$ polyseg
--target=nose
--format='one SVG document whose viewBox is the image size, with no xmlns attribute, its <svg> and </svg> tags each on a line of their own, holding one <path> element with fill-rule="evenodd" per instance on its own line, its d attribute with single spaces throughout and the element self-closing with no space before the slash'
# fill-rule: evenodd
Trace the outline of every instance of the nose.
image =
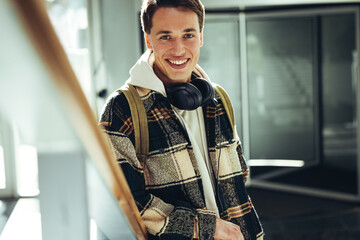
<svg viewBox="0 0 360 240">
<path fill-rule="evenodd" d="M 176 56 L 183 56 L 181 55 L 185 54 L 185 45 L 184 47 L 183 39 L 181 38 L 175 38 L 173 41 L 172 49 L 172 53 Z"/>
</svg>

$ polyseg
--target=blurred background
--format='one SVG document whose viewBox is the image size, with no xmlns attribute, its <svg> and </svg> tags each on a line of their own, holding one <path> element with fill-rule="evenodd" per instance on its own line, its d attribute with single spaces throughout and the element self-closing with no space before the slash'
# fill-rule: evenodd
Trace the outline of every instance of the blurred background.
<svg viewBox="0 0 360 240">
<path fill-rule="evenodd" d="M 359 108 L 360 0 L 290 0 L 286 1 L 276 0 L 202 0 L 206 10 L 204 37 L 199 63 L 213 81 L 223 86 L 229 94 L 235 110 L 237 128 L 251 172 L 248 189 L 263 225 L 267 239 L 360 239 L 360 204 Z M 98 118 L 107 97 L 128 79 L 130 69 L 145 50 L 139 17 L 141 0 L 40 0 L 46 7 L 47 13 L 65 51 L 95 117 Z M 19 222 L 8 220 L 17 213 L 18 219 L 28 219 L 28 229 L 37 239 L 41 239 L 41 224 L 38 198 L 39 192 L 38 146 L 27 139 L 20 128 L 0 110 L 0 232 L 19 230 Z M 0 20 L 12 14 L 7 11 L 9 7 L 3 0 L 0 6 Z M 12 50 L 0 40 L 1 49 L 11 56 Z M 13 30 L 2 21 L 3 35 Z M 0 71 L 0 81 L 10 80 L 4 74 L 4 69 Z M 93 239 L 108 239 L 107 235 L 98 233 Z M 1 58 L 0 67 L 5 66 L 9 60 Z"/>
</svg>

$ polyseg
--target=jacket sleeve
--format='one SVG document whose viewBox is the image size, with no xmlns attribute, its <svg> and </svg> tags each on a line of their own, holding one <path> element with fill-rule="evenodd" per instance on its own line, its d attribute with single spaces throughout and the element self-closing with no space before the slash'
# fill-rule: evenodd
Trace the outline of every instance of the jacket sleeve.
<svg viewBox="0 0 360 240">
<path fill-rule="evenodd" d="M 137 158 L 133 142 L 133 130 L 130 111 L 125 96 L 121 94 L 116 96 L 111 97 L 106 104 L 100 119 L 100 123 L 104 128 L 109 138 L 116 158 L 124 173 L 131 191 L 148 232 L 150 239 L 170 239 L 174 240 L 179 239 L 213 239 L 216 223 L 216 215 L 211 211 L 197 209 L 193 209 L 189 202 L 179 201 L 174 204 L 170 204 L 150 193 L 146 190 L 145 185 L 143 166 Z"/>
<path fill-rule="evenodd" d="M 239 139 L 237 139 L 237 151 L 240 161 L 240 165 L 243 173 L 244 181 L 245 182 L 247 181 L 250 171 L 244 156 L 242 147 L 241 143 Z"/>
</svg>

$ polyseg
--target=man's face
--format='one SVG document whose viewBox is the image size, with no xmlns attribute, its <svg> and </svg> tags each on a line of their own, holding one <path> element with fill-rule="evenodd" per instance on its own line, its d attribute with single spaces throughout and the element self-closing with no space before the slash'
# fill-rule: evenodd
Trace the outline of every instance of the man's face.
<svg viewBox="0 0 360 240">
<path fill-rule="evenodd" d="M 199 26 L 198 17 L 194 12 L 186 9 L 178 8 L 160 8 L 154 13 L 152 20 L 152 26 L 150 34 L 145 34 L 146 43 L 148 48 L 153 50 L 154 56 L 155 57 L 154 68 L 155 73 L 163 82 L 167 87 L 177 83 L 184 83 L 190 81 L 192 71 L 193 71 L 198 61 L 201 47 L 203 42 L 202 33 Z"/>
</svg>

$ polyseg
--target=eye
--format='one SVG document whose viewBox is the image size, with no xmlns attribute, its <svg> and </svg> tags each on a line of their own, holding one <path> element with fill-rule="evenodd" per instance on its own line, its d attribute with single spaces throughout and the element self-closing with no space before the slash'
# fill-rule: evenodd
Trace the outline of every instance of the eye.
<svg viewBox="0 0 360 240">
<path fill-rule="evenodd" d="M 192 34 L 187 34 L 183 37 L 188 38 L 193 38 L 195 36 Z"/>
<path fill-rule="evenodd" d="M 168 35 L 164 35 L 160 37 L 160 39 L 165 40 L 169 40 L 170 38 L 170 36 Z"/>
</svg>

